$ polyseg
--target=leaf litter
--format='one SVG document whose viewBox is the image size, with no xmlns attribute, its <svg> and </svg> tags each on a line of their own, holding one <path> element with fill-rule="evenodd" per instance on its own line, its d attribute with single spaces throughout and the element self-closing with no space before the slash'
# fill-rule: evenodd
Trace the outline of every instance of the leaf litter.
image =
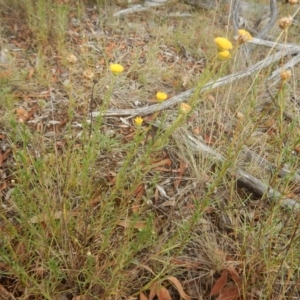
<svg viewBox="0 0 300 300">
<path fill-rule="evenodd" d="M 77 27 L 71 21 L 69 25 L 68 38 L 73 54 L 66 54 L 66 60 L 74 66 L 66 66 L 61 55 L 55 54 L 46 61 L 51 88 L 46 90 L 44 84 L 36 79 L 38 70 L 32 67 L 34 61 L 26 52 L 31 50 L 31 32 L 19 19 L 14 28 L 16 35 L 9 35 L 11 49 L 17 65 L 20 69 L 27 64 L 25 81 L 29 84 L 16 83 L 14 97 L 18 100 L 15 105 L 16 121 L 28 127 L 32 132 L 39 131 L 44 134 L 44 142 L 50 144 L 55 136 L 56 145 L 63 151 L 70 110 L 75 113 L 71 123 L 83 125 L 88 112 L 91 82 L 94 77 L 104 77 L 97 91 L 97 97 L 101 98 L 104 89 L 109 89 L 109 83 L 106 76 L 107 61 L 115 61 L 117 57 L 122 57 L 122 62 L 127 70 L 126 79 L 120 79 L 119 85 L 112 95 L 111 102 L 115 108 L 134 108 L 136 100 L 143 106 L 148 105 L 154 90 L 165 90 L 172 96 L 174 86 L 178 90 L 183 90 L 193 83 L 192 77 L 199 76 L 205 64 L 205 58 L 198 59 L 191 56 L 183 57 L 174 45 L 161 44 L 156 51 L 156 58 L 162 68 L 174 68 L 182 77 L 169 76 L 168 72 L 160 74 L 163 81 L 155 80 L 155 74 L 150 74 L 146 81 L 142 77 L 145 68 L 145 63 L 150 55 L 153 38 L 149 32 L 150 23 L 138 14 L 142 25 L 140 32 L 134 32 L 123 35 L 115 28 L 109 26 L 98 29 L 98 11 L 88 6 L 86 12 L 86 22 Z M 230 246 L 230 237 L 222 237 L 225 231 L 218 227 L 217 221 L 220 217 L 219 207 L 212 205 L 194 227 L 192 233 L 197 237 L 184 250 L 189 258 L 189 262 L 174 256 L 176 276 L 166 276 L 164 280 L 150 286 L 148 297 L 146 292 L 139 294 L 140 299 L 183 299 L 187 300 L 191 297 L 185 293 L 186 282 L 190 282 L 190 289 L 197 285 L 197 297 L 217 295 L 217 299 L 238 299 L 242 295 L 240 289 L 242 282 L 240 277 L 241 269 L 230 266 L 216 270 L 216 266 L 226 262 L 230 254 L 235 253 L 231 260 L 238 263 L 238 254 L 234 248 Z M 150 206 L 157 216 L 155 234 L 167 234 L 175 229 L 175 224 L 182 216 L 188 218 L 194 208 L 194 198 L 201 198 L 206 187 L 204 183 L 194 184 L 190 167 L 180 156 L 165 150 L 162 154 L 151 154 L 152 163 L 146 170 L 146 182 L 150 182 L 152 177 L 158 173 L 162 179 L 171 178 L 170 184 L 155 184 L 157 192 L 151 193 L 149 186 L 143 183 L 128 193 L 132 211 L 137 214 L 143 198 L 152 199 L 154 203 Z M 207 144 L 219 143 L 220 129 L 224 133 L 223 127 L 227 116 L 215 109 L 220 116 L 219 123 L 212 121 L 210 125 L 212 130 L 203 127 L 196 114 L 186 125 L 197 129 Z M 118 173 L 118 166 L 126 154 L 116 152 L 114 158 L 103 156 L 99 172 L 108 178 L 111 186 L 115 184 L 115 178 Z M 117 118 L 106 120 L 102 131 L 127 138 L 130 142 L 134 136 L 131 126 L 121 127 L 122 121 Z M 44 213 L 38 213 L 29 219 L 29 223 L 46 225 L 50 218 L 55 220 L 75 218 L 80 212 L 56 210 L 51 217 Z M 142 231 L 148 224 L 144 221 L 127 220 L 119 220 L 116 224 L 124 230 L 133 228 Z M 12 149 L 2 151 L 0 162 L 3 169 L 11 169 L 12 160 Z M 198 244 L 197 235 L 206 235 L 210 233 L 215 249 L 202 249 L 209 246 Z M 10 179 L 11 173 L 7 170 L 1 190 L 3 194 L 15 186 Z M 89 209 L 99 209 L 102 199 L 95 195 L 89 202 Z M 226 136 L 233 138 L 238 124 L 233 122 L 226 129 Z M 9 283 L 0 286 L 3 294 L 14 299 Z M 230 191 L 216 192 L 216 198 L 230 199 Z M 8 67 L 0 73 L 0 78 L 9 79 L 12 71 Z M 269 138 L 276 133 L 274 118 L 271 125 L 267 126 Z M 69 78 L 76 82 L 76 92 L 68 90 Z M 151 256 L 146 254 L 144 263 L 148 263 L 152 267 L 157 266 L 153 262 Z M 142 85 L 146 93 L 142 99 L 135 92 Z M 129 293 L 133 293 L 147 285 L 148 281 L 143 281 L 142 285 L 134 287 Z M 200 269 L 205 270 L 199 282 L 188 280 L 197 277 Z M 129 70 L 133 63 L 139 63 L 139 70 Z M 258 270 L 257 281 L 264 272 Z M 238 189 L 239 194 L 245 193 L 244 189 Z M 105 53 L 105 59 L 100 57 L 99 53 Z M 13 206 L 9 211 L 13 216 L 14 212 Z M 77 18 L 73 12 L 69 18 Z M 78 295 L 74 299 L 86 298 Z M 143 84 L 136 84 L 138 78 Z M 38 152 L 36 148 L 29 152 Z M 245 213 L 245 219 L 251 215 Z M 232 219 L 238 217 L 232 213 Z M 216 94 L 216 102 L 220 96 Z M 73 104 L 68 100 L 73 98 Z M 109 185 L 104 189 L 109 191 Z M 11 204 L 6 200 L 5 205 Z M 106 99 L 97 99 L 100 102 Z M 197 263 L 192 263 L 195 258 Z"/>
</svg>

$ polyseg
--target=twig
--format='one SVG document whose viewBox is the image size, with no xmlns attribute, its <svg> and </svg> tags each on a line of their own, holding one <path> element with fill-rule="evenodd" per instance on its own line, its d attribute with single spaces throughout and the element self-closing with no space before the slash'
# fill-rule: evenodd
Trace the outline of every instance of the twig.
<svg viewBox="0 0 300 300">
<path fill-rule="evenodd" d="M 135 5 L 129 8 L 121 10 L 113 15 L 115 17 L 122 15 L 133 13 L 146 10 L 150 8 L 146 7 L 143 7 L 145 6 L 138 4 L 140 5 Z"/>
<path fill-rule="evenodd" d="M 300 46 L 296 44 L 285 43 L 285 44 L 269 41 L 264 40 L 259 38 L 253 38 L 252 40 L 248 41 L 248 43 L 252 43 L 258 45 L 269 47 L 273 47 L 278 49 L 279 50 L 284 50 L 282 51 L 288 50 L 294 53 L 299 52 L 300 52 Z"/>
<path fill-rule="evenodd" d="M 94 90 L 95 86 L 98 82 L 99 81 L 95 80 L 94 79 L 93 84 L 91 96 L 89 111 L 90 109 L 90 123 L 89 134 L 89 138 L 91 137 L 92 131 L 92 108 L 94 101 Z"/>
<path fill-rule="evenodd" d="M 256 38 L 263 38 L 270 30 L 274 25 L 276 21 L 277 17 L 277 9 L 276 0 L 270 0 L 270 19 L 268 23 L 261 31 L 257 33 Z M 238 21 L 239 17 L 240 5 L 240 0 L 236 0 L 233 4 L 232 13 L 232 20 L 235 31 L 238 31 L 239 27 L 239 23 Z"/>
<path fill-rule="evenodd" d="M 286 70 L 292 67 L 300 62 L 300 52 L 299 54 L 290 59 L 288 62 L 283 65 L 278 69 L 272 72 L 271 76 L 268 77 L 267 80 L 268 81 L 279 79 L 280 79 L 280 72 L 284 70 Z"/>
<path fill-rule="evenodd" d="M 134 5 L 129 8 L 121 10 L 113 15 L 115 17 L 127 14 L 143 11 L 150 9 L 152 7 L 154 7 L 161 6 L 165 4 L 166 0 L 161 2 L 156 2 L 146 1 L 144 5 L 138 4 L 139 5 Z"/>
<path fill-rule="evenodd" d="M 257 34 L 256 38 L 263 38 L 270 30 L 275 24 L 277 19 L 277 9 L 276 0 L 270 0 L 270 19 L 267 25 Z"/>
<path fill-rule="evenodd" d="M 253 162 L 257 164 L 261 167 L 265 168 L 268 172 L 272 172 L 272 173 L 276 172 L 277 168 L 277 167 L 264 158 L 257 154 L 256 153 L 245 146 L 244 146 L 242 150 L 243 157 L 245 160 Z M 300 176 L 297 172 L 293 173 L 288 169 L 284 167 L 278 170 L 278 176 L 281 177 L 292 176 L 292 180 L 295 184 L 299 185 L 300 183 Z"/>
<path fill-rule="evenodd" d="M 239 24 L 238 20 L 239 16 L 238 14 L 240 6 L 240 2 L 239 0 L 235 0 L 233 4 L 232 11 L 232 19 L 234 30 L 237 32 L 239 28 Z"/>
</svg>

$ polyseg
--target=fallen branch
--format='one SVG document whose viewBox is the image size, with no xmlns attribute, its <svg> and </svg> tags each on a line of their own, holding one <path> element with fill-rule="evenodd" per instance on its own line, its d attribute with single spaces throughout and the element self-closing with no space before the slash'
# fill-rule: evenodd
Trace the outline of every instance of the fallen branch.
<svg viewBox="0 0 300 300">
<path fill-rule="evenodd" d="M 240 169 L 234 170 L 229 167 L 228 171 L 231 175 L 237 177 L 237 182 L 243 185 L 249 190 L 255 194 L 261 197 L 266 197 L 270 201 L 279 201 L 281 205 L 289 208 L 296 209 L 300 209 L 300 204 L 297 200 L 290 198 L 286 198 L 279 192 L 270 187 L 255 177 Z M 189 140 L 185 141 L 189 144 L 189 146 L 195 150 L 204 152 L 208 154 L 215 161 L 224 162 L 226 158 L 208 146 L 204 144 L 187 133 L 183 135 Z"/>
<path fill-rule="evenodd" d="M 147 10 L 153 7 L 161 6 L 165 4 L 167 0 L 162 0 L 159 2 L 146 1 L 143 5 L 140 4 L 134 5 L 129 8 L 121 10 L 113 15 L 114 17 L 118 17 L 119 16 L 128 14 L 138 12 Z"/>
<path fill-rule="evenodd" d="M 253 38 L 252 40 L 248 41 L 248 43 L 252 43 L 258 45 L 274 48 L 278 49 L 279 50 L 284 50 L 282 51 L 288 50 L 294 53 L 299 52 L 300 52 L 300 47 L 298 44 L 294 44 L 286 43 L 284 44 L 276 42 L 269 41 L 258 38 Z"/>
<path fill-rule="evenodd" d="M 284 177 L 291 176 L 291 179 L 295 184 L 300 185 L 300 175 L 296 172 L 291 172 L 287 167 L 283 167 L 278 170 L 278 168 L 266 159 L 257 154 L 253 151 L 244 146 L 242 150 L 243 158 L 244 160 L 249 161 L 258 165 L 263 168 L 267 171 L 273 174 L 277 173 L 279 177 Z"/>
<path fill-rule="evenodd" d="M 275 24 L 277 19 L 277 9 L 276 0 L 270 0 L 270 18 L 268 24 L 260 31 L 256 37 L 257 38 L 261 38 L 265 37 L 265 36 Z"/>
</svg>

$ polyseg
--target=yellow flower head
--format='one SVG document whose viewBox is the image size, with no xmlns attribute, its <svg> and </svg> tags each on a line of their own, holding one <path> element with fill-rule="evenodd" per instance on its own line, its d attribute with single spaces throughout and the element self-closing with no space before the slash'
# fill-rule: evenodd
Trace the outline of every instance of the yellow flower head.
<svg viewBox="0 0 300 300">
<path fill-rule="evenodd" d="M 124 71 L 124 67 L 122 65 L 118 64 L 111 64 L 110 67 L 110 71 L 115 75 L 117 75 L 123 72 Z"/>
<path fill-rule="evenodd" d="M 238 30 L 238 40 L 240 44 L 241 42 L 241 44 L 251 40 L 253 39 L 250 33 L 247 31 L 243 29 L 239 29 L 241 30 Z"/>
<path fill-rule="evenodd" d="M 142 117 L 136 117 L 134 120 L 135 125 L 139 127 L 142 125 L 143 121 L 144 121 Z"/>
<path fill-rule="evenodd" d="M 218 52 L 217 58 L 222 61 L 224 61 L 232 57 L 231 56 L 231 55 L 229 51 L 227 50 L 225 50 L 221 52 Z"/>
<path fill-rule="evenodd" d="M 166 93 L 162 92 L 161 93 L 160 91 L 156 93 L 156 98 L 158 102 L 162 102 L 166 100 L 168 96 Z"/>
<path fill-rule="evenodd" d="M 188 114 L 191 110 L 191 106 L 189 104 L 185 103 L 181 103 L 180 106 L 179 111 L 184 114 Z"/>
<path fill-rule="evenodd" d="M 218 37 L 214 39 L 215 43 L 217 46 L 219 52 L 221 52 L 225 50 L 231 50 L 233 48 L 232 44 L 228 39 L 220 37 Z"/>
</svg>

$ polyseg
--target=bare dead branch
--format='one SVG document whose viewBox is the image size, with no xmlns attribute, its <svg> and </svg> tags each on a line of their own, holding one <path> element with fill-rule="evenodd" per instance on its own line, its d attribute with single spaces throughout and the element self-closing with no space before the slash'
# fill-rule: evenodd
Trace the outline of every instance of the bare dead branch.
<svg viewBox="0 0 300 300">
<path fill-rule="evenodd" d="M 267 25 L 257 34 L 256 38 L 261 38 L 265 37 L 265 36 L 271 29 L 275 24 L 277 19 L 277 9 L 276 0 L 270 0 L 270 19 Z"/>
<path fill-rule="evenodd" d="M 275 166 L 266 159 L 257 154 L 253 151 L 248 148 L 248 147 L 244 146 L 242 150 L 243 158 L 243 160 L 250 161 L 255 163 L 266 170 L 267 171 L 271 173 L 277 172 L 279 176 L 283 178 L 284 177 L 291 176 L 291 179 L 295 184 L 300 185 L 300 175 L 296 172 L 291 172 L 287 167 L 283 167 L 278 170 L 276 166 Z"/>
<path fill-rule="evenodd" d="M 113 15 L 115 17 L 132 13 L 143 11 L 150 9 L 152 7 L 162 6 L 162 5 L 166 4 L 167 0 L 163 0 L 159 1 L 156 0 L 155 2 L 150 1 L 146 1 L 143 5 L 140 4 L 134 5 L 129 8 L 121 10 Z"/>
<path fill-rule="evenodd" d="M 235 170 L 229 167 L 228 173 L 236 177 L 238 182 L 244 186 L 253 193 L 262 197 L 266 197 L 270 202 L 277 202 L 279 201 L 282 206 L 290 208 L 300 210 L 300 204 L 297 200 L 290 198 L 286 198 L 279 192 L 275 190 L 258 179 L 250 174 L 240 169 Z M 209 155 L 211 159 L 215 161 L 224 162 L 226 158 L 220 154 L 216 151 L 193 137 L 187 132 L 182 135 L 188 139 L 186 141 L 190 147 L 195 150 L 204 152 Z"/>
</svg>

